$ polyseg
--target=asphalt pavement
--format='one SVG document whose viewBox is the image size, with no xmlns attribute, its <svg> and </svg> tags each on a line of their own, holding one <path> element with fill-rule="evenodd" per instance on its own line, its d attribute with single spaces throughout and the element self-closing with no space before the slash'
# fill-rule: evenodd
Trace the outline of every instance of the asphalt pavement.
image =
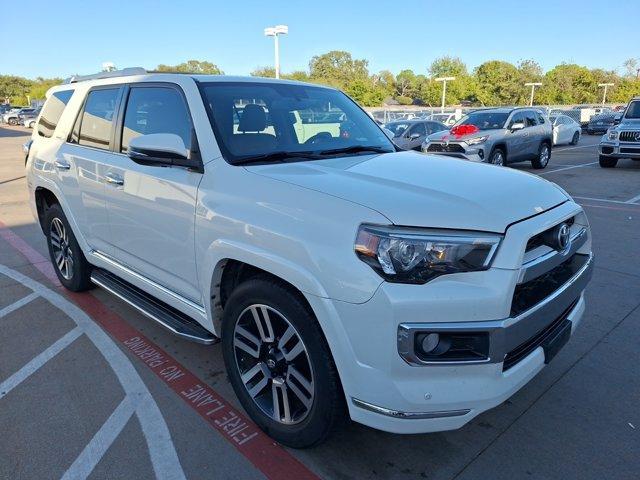
<svg viewBox="0 0 640 480">
<path fill-rule="evenodd" d="M 620 161 L 616 169 L 601 169 L 597 163 L 597 137 L 584 136 L 578 145 L 554 148 L 549 168 L 535 172 L 526 163 L 514 166 L 559 184 L 584 206 L 592 226 L 596 268 L 586 294 L 587 310 L 580 328 L 551 364 L 507 402 L 483 414 L 458 431 L 406 436 L 383 433 L 351 422 L 326 443 L 313 449 L 299 451 L 282 448 L 263 435 L 245 416 L 227 380 L 219 345 L 203 346 L 174 337 L 119 300 L 99 288 L 83 294 L 70 294 L 58 285 L 48 262 L 45 240 L 29 209 L 21 146 L 31 132 L 19 127 L 0 126 L 0 479 L 92 478 L 243 479 L 266 478 L 388 479 L 640 479 L 640 348 L 640 162 Z"/>
</svg>

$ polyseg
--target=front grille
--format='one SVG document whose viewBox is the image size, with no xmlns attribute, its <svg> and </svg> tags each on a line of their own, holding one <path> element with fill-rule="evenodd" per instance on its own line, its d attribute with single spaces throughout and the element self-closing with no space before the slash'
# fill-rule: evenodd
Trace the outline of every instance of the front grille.
<svg viewBox="0 0 640 480">
<path fill-rule="evenodd" d="M 620 132 L 619 137 L 620 141 L 631 142 L 640 142 L 640 131 L 624 131 Z"/>
<path fill-rule="evenodd" d="M 551 295 L 570 279 L 585 265 L 588 260 L 589 256 L 582 254 L 574 254 L 562 263 L 545 273 L 525 283 L 518 284 L 515 289 L 512 301 L 511 310 L 511 316 L 515 317 L 519 315 L 542 301 Z"/>
<path fill-rule="evenodd" d="M 503 372 L 511 368 L 525 358 L 537 348 L 543 344 L 545 340 L 555 333 L 555 330 L 560 327 L 577 303 L 579 299 L 577 299 L 572 302 L 568 308 L 564 311 L 552 322 L 546 327 L 524 342 L 516 347 L 505 355 L 503 366 Z"/>
<path fill-rule="evenodd" d="M 427 151 L 430 152 L 438 152 L 459 153 L 464 153 L 465 151 L 461 145 L 457 144 L 449 144 L 433 143 L 428 146 Z"/>
<path fill-rule="evenodd" d="M 543 245 L 547 245 L 547 239 L 549 238 L 550 234 L 558 225 L 554 225 L 554 226 L 550 228 L 531 237 L 527 243 L 526 247 L 525 252 L 531 251 L 538 247 Z M 571 226 L 574 224 L 575 218 L 571 217 L 564 222 Z M 549 246 L 553 248 L 552 244 L 547 246 Z"/>
</svg>

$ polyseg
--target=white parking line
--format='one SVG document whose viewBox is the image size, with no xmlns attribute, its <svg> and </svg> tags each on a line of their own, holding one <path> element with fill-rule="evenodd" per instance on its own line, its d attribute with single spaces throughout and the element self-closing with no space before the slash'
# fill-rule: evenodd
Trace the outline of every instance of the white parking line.
<svg viewBox="0 0 640 480">
<path fill-rule="evenodd" d="M 113 341 L 84 311 L 61 295 L 51 290 L 24 274 L 0 264 L 0 273 L 22 284 L 36 293 L 63 312 L 75 322 L 77 327 L 60 340 L 55 345 L 61 342 L 68 336 L 75 332 L 75 338 L 83 333 L 91 340 L 116 375 L 128 399 L 133 403 L 149 452 L 151 462 L 156 478 L 160 480 L 184 480 L 185 476 L 172 440 L 170 432 L 162 414 L 147 387 L 127 356 Z M 0 385 L 0 400 L 12 387 L 14 375 Z M 20 372 L 27 368 L 28 363 Z"/>
<path fill-rule="evenodd" d="M 605 199 L 592 197 L 576 196 L 572 196 L 572 198 L 576 199 L 593 201 L 610 203 L 621 204 L 627 204 L 628 202 L 617 200 Z"/>
<path fill-rule="evenodd" d="M 555 152 L 572 150 L 577 149 L 595 147 L 596 147 L 600 144 L 591 144 L 592 145 L 571 146 L 573 147 L 557 148 L 552 150 L 552 154 L 555 150 Z"/>
<path fill-rule="evenodd" d="M 543 175 L 571 169 L 579 168 L 597 164 L 598 162 L 592 162 L 590 163 L 571 166 L 557 169 L 539 173 L 538 175 Z"/>
<path fill-rule="evenodd" d="M 33 292 L 28 295 L 15 302 L 12 304 L 0 309 L 0 318 L 1 318 L 18 309 L 27 304 L 39 296 L 37 293 Z"/>
<path fill-rule="evenodd" d="M 100 461 L 108 449 L 124 428 L 135 411 L 134 407 L 126 396 L 120 404 L 103 425 L 72 464 L 62 477 L 62 480 L 86 479 L 91 473 Z"/>
<path fill-rule="evenodd" d="M 74 341 L 82 334 L 82 330 L 78 327 L 77 326 L 35 357 L 20 369 L 0 384 L 0 400 L 13 389 L 29 377 Z"/>
<path fill-rule="evenodd" d="M 633 204 L 639 201 L 640 201 L 640 195 L 638 195 L 626 201 L 625 203 L 629 204 Z"/>
</svg>

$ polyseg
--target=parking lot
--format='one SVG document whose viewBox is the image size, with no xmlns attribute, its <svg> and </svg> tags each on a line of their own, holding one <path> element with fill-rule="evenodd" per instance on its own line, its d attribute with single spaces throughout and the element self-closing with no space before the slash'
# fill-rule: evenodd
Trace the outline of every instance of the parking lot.
<svg viewBox="0 0 640 480">
<path fill-rule="evenodd" d="M 194 478 L 242 479 L 265 478 L 390 479 L 515 479 L 526 478 L 637 479 L 640 471 L 640 374 L 640 253 L 640 163 L 622 159 L 614 170 L 599 168 L 596 145 L 600 137 L 583 136 L 578 145 L 555 148 L 548 168 L 534 172 L 527 163 L 514 166 L 559 184 L 585 208 L 592 226 L 596 268 L 587 292 L 587 310 L 580 329 L 549 366 L 507 402 L 483 414 L 458 431 L 408 436 L 392 435 L 352 423 L 343 426 L 327 443 L 310 450 L 287 450 L 273 443 L 245 417 L 225 376 L 220 345 L 203 346 L 174 337 L 113 296 L 98 288 L 84 294 L 70 294 L 59 286 L 49 262 L 44 236 L 29 211 L 22 148 L 31 131 L 2 125 L 0 129 L 0 433 L 0 479 L 55 478 Z"/>
</svg>

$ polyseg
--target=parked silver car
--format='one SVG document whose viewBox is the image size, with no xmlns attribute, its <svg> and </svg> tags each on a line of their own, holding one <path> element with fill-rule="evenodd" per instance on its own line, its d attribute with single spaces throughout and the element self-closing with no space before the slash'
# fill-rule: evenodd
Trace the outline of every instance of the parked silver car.
<svg viewBox="0 0 640 480">
<path fill-rule="evenodd" d="M 640 160 L 640 97 L 636 97 L 630 101 L 621 119 L 619 124 L 612 128 L 603 136 L 599 146 L 599 163 L 602 168 L 614 168 L 620 158 L 627 158 L 635 160 Z"/>
<path fill-rule="evenodd" d="M 392 141 L 400 148 L 404 150 L 415 150 L 420 151 L 422 145 L 428 135 L 438 132 L 448 130 L 448 127 L 439 122 L 427 120 L 418 120 L 414 119 L 412 120 L 398 121 L 386 123 L 383 127 L 393 133 Z"/>
<path fill-rule="evenodd" d="M 552 136 L 552 124 L 541 111 L 531 108 L 493 108 L 495 109 L 478 110 L 467 114 L 448 131 L 436 133 L 428 136 L 422 146 L 422 152 L 452 156 L 473 161 L 491 163 L 497 165 L 526 161 L 531 161 L 533 168 L 546 168 L 551 156 Z"/>
</svg>

